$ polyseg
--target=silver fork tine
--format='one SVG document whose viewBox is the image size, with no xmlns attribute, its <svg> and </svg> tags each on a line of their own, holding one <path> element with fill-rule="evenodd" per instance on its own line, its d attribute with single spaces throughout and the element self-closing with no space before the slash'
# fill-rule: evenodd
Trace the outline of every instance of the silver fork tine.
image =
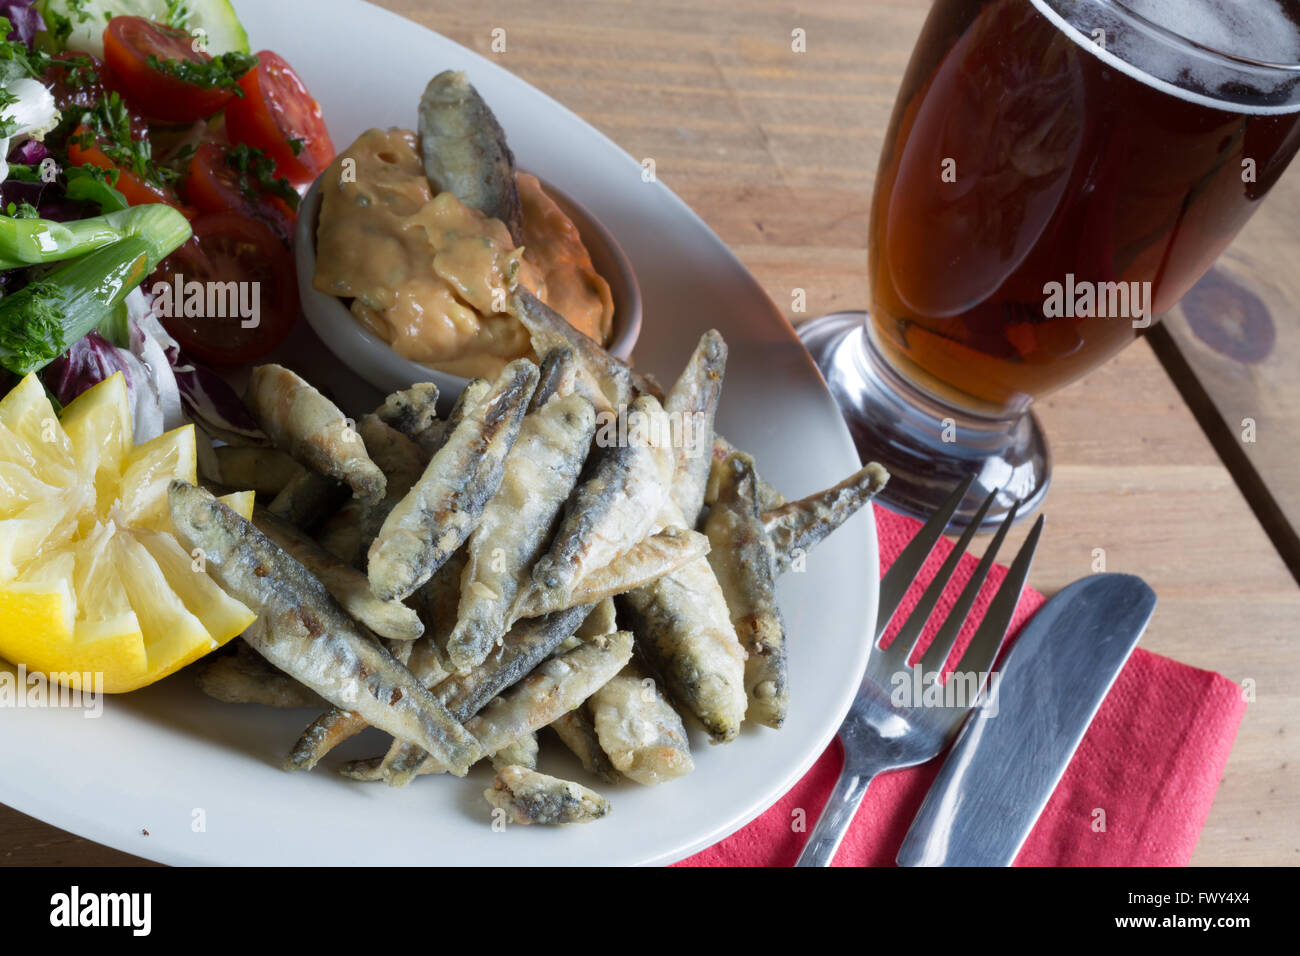
<svg viewBox="0 0 1300 956">
<path fill-rule="evenodd" d="M 946 661 L 961 629 L 1014 520 L 1021 502 L 1016 502 L 1009 511 L 940 629 L 917 665 L 925 673 L 936 673 Z"/>
<path fill-rule="evenodd" d="M 934 545 L 945 529 L 974 479 L 973 474 L 960 484 L 932 517 L 928 520 L 900 554 L 881 581 L 879 592 L 878 613 L 875 634 L 877 642 L 892 619 L 903 597 L 915 579 Z"/>
<path fill-rule="evenodd" d="M 982 690 L 989 670 L 994 663 L 1018 604 L 1044 522 L 1044 516 L 1040 515 L 1022 545 L 992 601 L 976 633 L 956 666 L 956 670 L 981 674 L 979 689 Z"/>
<path fill-rule="evenodd" d="M 989 494 L 927 587 L 888 648 L 880 653 L 886 655 L 894 666 L 899 666 L 910 656 L 960 560 L 965 554 L 984 517 L 999 492 L 995 488 Z"/>
</svg>

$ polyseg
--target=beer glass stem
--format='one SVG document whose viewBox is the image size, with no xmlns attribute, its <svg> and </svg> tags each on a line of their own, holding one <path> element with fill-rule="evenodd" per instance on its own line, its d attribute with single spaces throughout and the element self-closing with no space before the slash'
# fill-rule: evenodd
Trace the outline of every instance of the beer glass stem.
<svg viewBox="0 0 1300 956">
<path fill-rule="evenodd" d="M 1035 511 L 1048 490 L 1051 467 L 1050 453 L 1041 427 L 1032 412 L 1004 422 L 972 416 L 916 388 L 887 363 L 870 338 L 865 312 L 840 312 L 803 323 L 797 331 L 821 371 L 842 412 L 862 460 L 881 462 L 892 476 L 878 500 L 891 509 L 923 519 L 932 514 L 962 479 L 975 475 L 970 492 L 954 518 L 953 528 L 967 527 L 987 494 L 998 492 L 981 525 L 995 528 L 1015 503 L 1021 503 L 1017 521 Z"/>
</svg>

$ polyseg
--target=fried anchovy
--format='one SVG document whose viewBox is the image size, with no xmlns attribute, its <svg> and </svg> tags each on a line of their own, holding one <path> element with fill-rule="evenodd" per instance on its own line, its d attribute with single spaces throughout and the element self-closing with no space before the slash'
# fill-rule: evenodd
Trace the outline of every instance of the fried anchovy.
<svg viewBox="0 0 1300 956">
<path fill-rule="evenodd" d="M 695 769 L 682 719 L 665 698 L 650 675 L 634 661 L 592 695 L 588 703 L 601 750 L 607 755 L 614 768 L 633 781 L 646 785 L 654 785 L 680 777 Z"/>
<path fill-rule="evenodd" d="M 347 484 L 358 497 L 376 499 L 384 495 L 385 475 L 368 456 L 364 443 L 341 411 L 310 384 L 291 371 L 279 365 L 270 364 L 254 367 L 249 380 L 247 400 L 250 409 L 277 446 L 311 469 Z"/>
<path fill-rule="evenodd" d="M 663 394 L 624 363 L 610 354 L 597 342 L 568 323 L 563 317 L 543 303 L 521 285 L 507 299 L 507 312 L 520 321 L 528 332 L 535 352 L 541 356 L 551 349 L 568 347 L 572 351 L 576 365 L 575 390 L 589 399 L 598 412 L 613 412 L 630 404 L 639 392 L 659 399 Z"/>
<path fill-rule="evenodd" d="M 642 588 L 623 594 L 618 603 L 620 619 L 631 622 L 640 650 L 665 681 L 672 698 L 691 710 L 717 742 L 731 741 L 738 733 L 745 714 L 744 665 L 745 653 L 736 636 L 724 595 L 706 558 L 698 559 Z M 665 524 L 680 524 L 682 517 L 670 501 L 661 520 Z"/>
<path fill-rule="evenodd" d="M 468 537 L 487 503 L 496 494 L 504 473 L 505 459 L 517 435 L 539 374 L 536 366 L 528 360 L 518 360 L 509 364 L 481 403 L 468 410 L 430 462 L 418 482 L 390 513 L 368 553 L 368 576 L 376 594 L 385 599 L 404 599 L 425 582 Z"/>
<path fill-rule="evenodd" d="M 275 496 L 293 479 L 304 472 L 304 467 L 287 454 L 276 449 L 247 446 L 226 445 L 213 449 L 218 465 L 218 474 L 214 477 L 228 487 L 253 490 L 260 495 Z"/>
<path fill-rule="evenodd" d="M 705 504 L 710 506 L 716 501 L 722 473 L 719 469 L 731 455 L 739 450 L 724 437 L 715 433 L 711 466 L 705 497 Z M 779 507 L 786 503 L 786 498 L 773 486 L 760 477 L 758 479 L 758 498 L 761 509 L 765 511 Z"/>
<path fill-rule="evenodd" d="M 577 363 L 572 349 L 567 347 L 556 347 L 546 352 L 540 364 L 539 382 L 530 404 L 529 413 L 535 411 L 544 405 L 553 397 L 566 397 L 574 393 L 576 387 Z"/>
<path fill-rule="evenodd" d="M 584 704 L 552 721 L 550 727 L 567 747 L 576 755 L 586 770 L 608 783 L 617 783 L 621 776 L 599 744 L 588 703 Z"/>
<path fill-rule="evenodd" d="M 270 513 L 301 529 L 310 531 L 335 512 L 349 497 L 349 487 L 334 479 L 305 468 L 301 473 L 289 481 L 270 503 L 267 508 Z"/>
<path fill-rule="evenodd" d="M 491 760 L 492 767 L 499 771 L 511 766 L 520 766 L 531 770 L 536 768 L 539 749 L 539 743 L 536 733 L 531 733 L 523 736 L 510 745 L 492 755 Z"/>
<path fill-rule="evenodd" d="M 648 536 L 615 558 L 604 567 L 598 568 L 579 580 L 570 594 L 542 589 L 529 592 L 526 603 L 516 611 L 520 617 L 532 617 L 562 609 L 566 606 L 592 604 L 641 587 L 708 554 L 710 546 L 706 535 L 676 527 L 670 527 Z"/>
<path fill-rule="evenodd" d="M 492 651 L 485 661 L 466 675 L 453 675 L 434 688 L 434 692 L 452 714 L 465 721 L 477 714 L 491 700 L 518 682 L 533 670 L 578 629 L 592 609 L 588 606 L 570 609 L 540 618 L 521 621 L 512 627 L 501 645 Z M 427 761 L 431 764 L 437 763 L 423 749 L 397 741 L 383 760 L 383 775 L 391 785 L 402 786 L 410 782 L 422 769 Z"/>
<path fill-rule="evenodd" d="M 609 814 L 611 808 L 608 800 L 586 787 L 525 768 L 512 766 L 500 770 L 494 780 L 493 786 L 484 792 L 485 799 L 495 808 L 504 812 L 513 823 L 524 825 L 534 824 L 555 825 L 592 822 Z"/>
<path fill-rule="evenodd" d="M 675 471 L 671 493 L 675 503 L 690 527 L 694 527 L 703 506 L 712 458 L 714 422 L 725 370 L 727 347 L 717 330 L 710 330 L 702 336 L 686 367 L 664 401 L 664 407 L 674 426 Z"/>
<path fill-rule="evenodd" d="M 439 390 L 434 383 L 417 383 L 410 388 L 390 394 L 376 413 L 383 422 L 414 441 L 430 456 L 435 449 L 433 444 L 441 430 L 437 409 Z"/>
<path fill-rule="evenodd" d="M 747 654 L 744 682 L 748 701 L 747 719 L 777 729 L 783 725 L 788 706 L 787 656 L 784 629 L 775 595 L 774 548 L 763 524 L 757 500 L 757 481 L 751 457 L 740 452 L 730 457 L 720 484 L 718 499 L 703 526 L 714 548 L 708 557 L 725 597 L 737 635 Z"/>
<path fill-rule="evenodd" d="M 425 633 L 413 642 L 387 644 L 390 651 L 399 653 L 405 651 L 408 656 L 403 662 L 424 686 L 431 687 L 450 675 L 439 645 L 444 642 L 454 617 L 463 563 L 463 549 L 452 556 L 417 593 L 415 601 Z M 285 770 L 311 770 L 335 747 L 364 730 L 369 725 L 363 716 L 353 711 L 333 706 L 305 729 L 286 759 Z"/>
<path fill-rule="evenodd" d="M 370 723 L 402 739 L 419 743 L 460 775 L 484 753 L 475 740 L 404 666 L 352 621 L 319 581 L 251 524 L 203 490 L 176 479 L 169 486 L 170 514 L 177 534 L 187 548 L 200 550 L 213 577 L 230 593 L 258 611 L 266 626 L 254 648 L 271 662 L 340 708 L 355 710 Z"/>
<path fill-rule="evenodd" d="M 197 676 L 197 685 L 202 692 L 215 699 L 230 703 L 254 703 L 279 708 L 296 708 L 320 706 L 323 702 L 319 695 L 268 663 L 243 641 L 239 639 L 234 653 L 211 657 L 201 667 Z M 250 629 L 262 627 L 260 620 L 251 625 Z"/>
<path fill-rule="evenodd" d="M 436 192 L 450 191 L 466 205 L 505 223 L 517 247 L 522 245 L 522 209 L 515 178 L 514 158 L 507 144 L 506 136 L 492 112 L 462 72 L 445 70 L 430 81 L 421 99 L 419 109 L 419 136 L 426 175 Z"/>
<path fill-rule="evenodd" d="M 529 572 L 546 545 L 560 511 L 577 482 L 595 430 L 595 413 L 589 401 L 575 394 L 547 403 L 525 417 L 506 461 L 499 490 L 483 509 L 482 517 L 467 542 L 469 559 L 463 576 L 457 623 L 447 642 L 448 658 L 459 671 L 467 671 L 481 662 L 517 617 L 541 614 L 512 614 L 518 594 L 530 584 Z"/>
<path fill-rule="evenodd" d="M 411 641 L 423 634 L 423 626 L 416 612 L 398 601 L 384 601 L 374 595 L 364 574 L 341 561 L 304 533 L 258 508 L 253 522 L 273 542 L 316 577 L 351 616 L 380 636 L 400 641 Z"/>
<path fill-rule="evenodd" d="M 805 498 L 762 511 L 762 523 L 774 546 L 774 567 L 777 574 L 785 572 L 794 560 L 825 538 L 854 514 L 884 487 L 889 477 L 883 466 L 873 462 L 834 486 Z"/>
<path fill-rule="evenodd" d="M 361 514 L 361 539 L 368 545 L 377 535 L 388 515 L 419 479 L 430 458 L 412 439 L 384 423 L 375 413 L 364 416 L 358 424 L 358 430 L 372 458 L 385 474 L 388 483 L 384 496 L 376 501 L 365 500 Z"/>
<path fill-rule="evenodd" d="M 615 676 L 630 661 L 634 638 L 630 632 L 616 632 L 610 635 L 595 638 L 564 655 L 545 660 L 521 681 L 513 686 L 494 703 L 466 722 L 465 726 L 487 755 L 491 755 L 513 743 L 521 737 L 545 727 L 562 714 L 574 709 Z M 420 773 L 442 773 L 440 762 L 436 759 L 423 763 Z"/>
<path fill-rule="evenodd" d="M 673 466 L 670 429 L 666 416 L 656 400 L 645 395 L 634 402 L 626 415 L 626 441 L 621 437 L 601 449 L 590 477 L 575 488 L 549 551 L 532 568 L 533 585 L 539 590 L 553 592 L 543 597 L 544 603 L 561 605 L 568 600 L 578 582 L 595 569 L 602 567 L 649 535 L 669 492 Z M 597 431 L 597 446 L 607 440 Z"/>
</svg>

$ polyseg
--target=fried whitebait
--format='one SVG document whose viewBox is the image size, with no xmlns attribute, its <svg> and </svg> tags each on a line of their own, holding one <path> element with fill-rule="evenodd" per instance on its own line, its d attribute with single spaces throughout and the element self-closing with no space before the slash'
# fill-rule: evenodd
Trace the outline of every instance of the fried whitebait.
<svg viewBox="0 0 1300 956">
<path fill-rule="evenodd" d="M 584 786 L 540 773 L 523 767 L 509 766 L 499 771 L 492 787 L 484 791 L 485 798 L 493 807 L 505 812 L 509 820 L 518 824 L 546 824 L 553 825 L 591 822 L 609 814 L 611 808 L 608 800 Z"/>
<path fill-rule="evenodd" d="M 542 605 L 562 605 L 567 603 L 577 583 L 594 570 L 601 568 L 645 538 L 652 530 L 659 513 L 668 497 L 674 464 L 670 426 L 660 404 L 649 396 L 638 398 L 627 412 L 626 440 L 600 449 L 591 476 L 576 487 L 550 548 L 534 565 L 532 573 L 534 588 L 550 593 L 541 596 Z"/>
<path fill-rule="evenodd" d="M 485 753 L 472 737 L 404 666 L 349 618 L 322 583 L 251 524 L 203 490 L 177 479 L 169 486 L 170 513 L 177 535 L 188 549 L 197 549 L 204 555 L 208 572 L 228 591 L 258 611 L 265 626 L 259 633 L 246 633 L 246 639 L 257 639 L 254 648 L 272 663 L 338 707 L 356 711 L 370 723 L 402 739 L 418 743 L 459 775 Z"/>
<path fill-rule="evenodd" d="M 550 536 L 555 520 L 576 484 L 595 432 L 595 413 L 589 401 L 575 394 L 548 402 L 525 417 L 507 459 L 498 492 L 484 508 L 481 519 L 467 542 L 468 559 L 462 581 L 457 623 L 447 642 L 448 658 L 457 669 L 465 672 L 481 662 L 518 616 L 539 616 L 544 611 L 523 615 L 512 614 L 517 597 L 530 583 L 529 573 Z"/>
<path fill-rule="evenodd" d="M 522 245 L 522 208 L 515 179 L 514 157 L 507 144 L 506 136 L 492 112 L 462 72 L 449 70 L 438 74 L 428 84 L 419 104 L 419 137 L 426 176 L 436 192 L 451 192 L 466 205 L 505 223 L 517 247 Z"/>
<path fill-rule="evenodd" d="M 600 748 L 608 757 L 613 767 L 630 779 L 645 785 L 654 785 L 678 778 L 695 769 L 682 719 L 665 698 L 648 672 L 635 662 L 631 663 L 593 695 L 587 703 Z"/>
<path fill-rule="evenodd" d="M 888 480 L 888 472 L 880 465 L 874 462 L 866 465 L 852 476 L 825 490 L 762 512 L 762 522 L 774 548 L 774 566 L 778 574 L 787 570 L 793 560 L 827 537 L 880 491 Z"/>
<path fill-rule="evenodd" d="M 385 599 L 404 599 L 422 585 L 468 537 L 487 503 L 496 495 L 502 479 L 506 457 L 513 445 L 538 378 L 538 367 L 528 360 L 518 360 L 508 365 L 481 403 L 467 409 L 410 492 L 393 508 L 368 552 L 368 576 L 376 594 Z"/>
<path fill-rule="evenodd" d="M 738 638 L 747 653 L 744 684 L 749 703 L 745 718 L 776 729 L 784 723 L 788 707 L 788 672 L 784 628 L 775 595 L 774 547 L 764 528 L 757 500 L 757 479 L 750 456 L 737 452 L 723 465 L 718 500 L 710 510 L 704 528 L 713 547 L 708 558 L 726 599 Z"/>
<path fill-rule="evenodd" d="M 364 444 L 347 417 L 315 388 L 293 372 L 279 365 L 269 364 L 254 368 L 250 376 L 246 398 L 249 408 L 276 445 L 309 468 L 347 484 L 358 497 L 376 499 L 383 496 L 386 477 L 369 457 Z"/>
</svg>

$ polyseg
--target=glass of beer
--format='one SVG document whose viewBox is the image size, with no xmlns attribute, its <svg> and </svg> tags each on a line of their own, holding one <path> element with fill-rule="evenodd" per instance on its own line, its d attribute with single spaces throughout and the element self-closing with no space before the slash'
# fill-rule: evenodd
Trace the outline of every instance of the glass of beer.
<svg viewBox="0 0 1300 956">
<path fill-rule="evenodd" d="M 999 492 L 980 522 L 991 525 L 1014 505 L 1029 514 L 1047 493 L 1051 467 L 1048 446 L 1031 408 L 1033 401 L 1085 374 L 1121 349 L 1180 299 L 1229 244 L 1300 147 L 1300 4 L 1292 0 L 935 0 L 903 79 L 876 176 L 869 239 L 871 311 L 824 316 L 799 328 L 838 401 L 863 458 L 881 461 L 892 472 L 884 503 L 908 514 L 929 515 L 962 478 L 977 477 L 956 521 L 969 525 L 988 492 Z"/>
</svg>

